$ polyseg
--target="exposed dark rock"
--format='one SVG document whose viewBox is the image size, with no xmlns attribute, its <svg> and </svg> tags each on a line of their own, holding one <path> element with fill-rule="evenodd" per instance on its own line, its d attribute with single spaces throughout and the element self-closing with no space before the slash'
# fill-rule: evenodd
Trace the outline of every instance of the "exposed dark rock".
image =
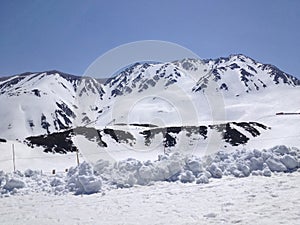
<svg viewBox="0 0 300 225">
<path fill-rule="evenodd" d="M 225 83 L 221 83 L 223 84 L 220 86 L 221 91 L 222 89 L 227 90 L 228 90 L 228 88 L 226 84 Z"/>
<path fill-rule="evenodd" d="M 41 124 L 42 128 L 46 130 L 48 134 L 50 133 L 49 130 L 50 125 L 48 121 L 47 120 L 46 116 L 43 114 L 42 113 L 41 120 Z"/>
<path fill-rule="evenodd" d="M 47 152 L 56 153 L 60 153 L 65 154 L 68 152 L 72 152 L 77 151 L 77 147 L 72 143 L 71 136 L 73 131 L 71 130 L 70 130 L 62 132 L 54 133 L 47 135 L 43 135 L 31 137 L 26 138 L 27 144 L 30 146 L 40 146 L 45 148 L 44 152 L 49 153 Z"/>
<path fill-rule="evenodd" d="M 223 140 L 233 146 L 236 146 L 247 143 L 249 139 L 245 134 L 234 128 L 235 125 L 243 129 L 247 132 L 251 134 L 252 137 L 256 137 L 260 135 L 260 131 L 256 128 L 269 129 L 265 125 L 254 122 L 232 122 L 228 123 L 205 126 L 187 126 L 165 127 L 153 127 L 149 129 L 141 131 L 140 134 L 145 138 L 145 146 L 150 146 L 155 136 L 162 135 L 162 139 L 164 147 L 175 147 L 178 141 L 177 137 L 180 132 L 185 132 L 187 138 L 191 138 L 194 135 L 198 135 L 204 139 L 207 139 L 208 129 L 213 129 L 221 133 Z M 119 129 L 104 128 L 103 130 L 96 130 L 95 128 L 79 127 L 75 129 L 71 129 L 66 131 L 26 138 L 28 145 L 33 145 L 45 147 L 45 152 L 62 153 L 77 151 L 77 147 L 73 143 L 71 138 L 75 135 L 84 135 L 88 140 L 96 142 L 100 147 L 108 147 L 107 143 L 103 141 L 103 136 L 108 135 L 118 143 L 122 143 L 134 146 L 136 139 L 130 132 Z M 147 124 L 140 124 L 141 127 L 147 127 Z"/>
<path fill-rule="evenodd" d="M 233 63 L 229 65 L 230 69 L 239 69 L 241 67 L 239 66 L 235 63 Z"/>
<path fill-rule="evenodd" d="M 126 131 L 120 130 L 118 130 L 106 128 L 104 129 L 103 130 L 104 134 L 107 134 L 111 136 L 116 142 L 120 143 L 124 143 L 128 144 L 132 146 L 134 141 L 136 140 L 132 134 Z"/>
<path fill-rule="evenodd" d="M 40 90 L 37 89 L 33 89 L 32 91 L 37 97 L 41 97 Z"/>
</svg>

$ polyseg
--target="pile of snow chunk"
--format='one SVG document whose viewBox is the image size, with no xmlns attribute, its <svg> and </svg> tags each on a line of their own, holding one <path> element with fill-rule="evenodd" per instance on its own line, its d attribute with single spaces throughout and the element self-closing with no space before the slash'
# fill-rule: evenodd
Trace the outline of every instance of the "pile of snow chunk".
<svg viewBox="0 0 300 225">
<path fill-rule="evenodd" d="M 101 171 L 97 171 L 98 166 L 98 161 L 95 165 L 96 173 L 100 174 L 103 179 L 109 184 L 118 187 L 131 187 L 134 185 L 147 185 L 157 181 L 174 181 L 178 180 L 178 178 L 184 167 L 183 163 L 182 156 L 178 154 L 174 154 L 169 157 L 163 156 L 159 156 L 159 160 L 153 162 L 149 161 L 144 162 L 134 159 L 129 159 L 120 161 L 113 164 L 107 163 L 105 164 L 107 165 L 105 169 L 101 169 Z M 104 164 L 101 159 L 99 162 L 102 166 Z"/>
<path fill-rule="evenodd" d="M 22 194 L 26 194 L 36 192 L 45 192 L 51 194 L 61 194 L 74 193 L 75 195 L 82 194 L 92 194 L 101 191 L 102 184 L 102 180 L 100 176 L 96 176 L 93 169 L 92 165 L 86 162 L 82 162 L 79 166 L 70 168 L 67 174 L 60 174 L 50 175 L 44 174 L 40 171 L 27 170 L 23 173 L 19 171 L 12 173 L 5 173 L 2 171 L 0 171 L 0 197 L 5 197 L 19 193 Z"/>
<path fill-rule="evenodd" d="M 20 189 L 24 187 L 25 187 L 25 185 L 24 181 L 21 180 L 16 178 L 12 178 L 8 180 L 7 180 L 6 184 L 3 186 L 3 190 L 4 189 L 8 191 L 14 191 L 14 189 Z"/>
<path fill-rule="evenodd" d="M 75 192 L 76 195 L 81 194 L 91 194 L 96 193 L 101 190 L 102 183 L 102 179 L 99 177 L 94 175 L 94 171 L 92 166 L 86 162 L 83 162 L 78 166 L 74 168 L 70 168 L 67 175 L 66 184 L 67 189 L 72 192 Z M 55 183 L 64 183 L 60 180 L 56 181 L 58 182 L 51 181 Z"/>
<path fill-rule="evenodd" d="M 101 160 L 95 164 L 96 173 L 99 175 L 110 185 L 118 187 L 131 187 L 134 185 L 147 185 L 157 181 L 168 181 L 170 182 L 179 181 L 183 183 L 189 183 L 196 182 L 197 184 L 204 183 L 208 183 L 210 178 L 222 178 L 222 176 L 246 177 L 252 175 L 271 176 L 273 172 L 292 172 L 297 170 L 300 166 L 300 150 L 296 148 L 289 148 L 285 146 L 277 146 L 267 150 L 238 150 L 231 152 L 219 151 L 218 153 L 200 158 L 192 155 L 182 155 L 179 153 L 175 153 L 169 156 L 159 156 L 157 161 L 148 161 L 144 162 L 134 159 L 129 159 L 110 164 L 109 162 Z"/>
<path fill-rule="evenodd" d="M 160 181 L 205 184 L 212 178 L 221 178 L 225 176 L 246 177 L 251 175 L 260 176 L 272 176 L 272 173 L 300 171 L 300 150 L 296 148 L 289 148 L 285 146 L 277 146 L 267 150 L 237 150 L 233 152 L 220 151 L 215 154 L 202 157 L 198 157 L 191 155 L 184 155 L 176 152 L 167 157 L 167 155 L 159 156 L 157 161 L 147 161 L 143 162 L 136 159 L 130 158 L 113 163 L 102 160 L 97 161 L 94 165 L 84 162 L 78 166 L 70 168 L 67 173 L 62 174 L 50 175 L 44 174 L 40 171 L 27 170 L 23 173 L 19 171 L 12 173 L 6 173 L 0 170 L 0 197 L 7 196 L 19 193 L 23 194 L 37 192 L 45 192 L 53 194 L 63 194 L 72 193 L 76 195 L 81 194 L 91 194 L 99 192 L 103 190 L 115 188 L 128 188 L 137 185 L 150 185 L 154 182 Z"/>
<path fill-rule="evenodd" d="M 233 175 L 237 177 L 245 177 L 251 175 L 259 175 L 270 176 L 272 172 L 293 172 L 299 168 L 300 150 L 296 148 L 289 148 L 285 146 L 277 146 L 267 150 L 258 151 L 260 150 L 254 150 L 248 151 L 244 150 L 240 151 L 236 151 L 232 153 L 227 153 L 221 152 L 217 153 L 214 160 L 222 170 L 225 175 Z"/>
</svg>

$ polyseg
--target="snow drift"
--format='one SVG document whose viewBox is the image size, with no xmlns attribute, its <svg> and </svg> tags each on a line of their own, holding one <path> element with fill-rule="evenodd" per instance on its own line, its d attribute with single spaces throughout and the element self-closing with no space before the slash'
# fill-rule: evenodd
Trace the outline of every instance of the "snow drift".
<svg viewBox="0 0 300 225">
<path fill-rule="evenodd" d="M 242 177 L 253 176 L 270 176 L 274 173 L 280 172 L 291 173 L 300 169 L 300 149 L 294 147 L 290 148 L 282 145 L 265 150 L 237 150 L 231 153 L 220 151 L 216 154 L 200 157 L 175 153 L 169 156 L 165 155 L 160 155 L 156 161 L 141 161 L 131 158 L 113 163 L 108 161 L 100 160 L 93 165 L 86 162 L 81 163 L 79 166 L 70 168 L 67 173 L 63 174 L 50 175 L 44 174 L 40 171 L 34 171 L 29 169 L 23 172 L 7 173 L 0 171 L 0 196 L 5 197 L 18 194 L 26 194 L 38 192 L 45 192 L 51 194 L 63 194 L 72 193 L 76 195 L 81 194 L 91 194 L 114 188 L 128 188 L 137 185 L 150 185 L 158 181 L 189 183 L 195 183 L 200 184 L 209 183 L 209 179 L 217 179 L 226 176 Z"/>
</svg>

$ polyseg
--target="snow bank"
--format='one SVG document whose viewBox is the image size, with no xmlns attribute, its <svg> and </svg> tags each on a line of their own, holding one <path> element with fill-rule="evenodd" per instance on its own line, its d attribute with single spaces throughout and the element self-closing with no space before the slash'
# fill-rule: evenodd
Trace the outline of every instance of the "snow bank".
<svg viewBox="0 0 300 225">
<path fill-rule="evenodd" d="M 300 168 L 300 150 L 296 148 L 289 148 L 285 146 L 277 146 L 267 150 L 239 150 L 232 152 L 220 151 L 213 155 L 209 155 L 201 158 L 191 155 L 183 155 L 179 153 L 174 153 L 169 156 L 165 155 L 161 156 L 155 161 L 146 161 L 144 162 L 131 158 L 113 163 L 102 160 L 97 161 L 94 165 L 84 162 L 78 166 L 70 168 L 66 174 L 46 175 L 39 171 L 27 170 L 23 173 L 19 171 L 12 173 L 5 173 L 0 170 L 0 196 L 7 196 L 20 193 L 23 194 L 35 192 L 44 192 L 58 194 L 72 193 L 77 195 L 80 194 L 91 194 L 99 192 L 103 190 L 114 188 L 128 188 L 137 185 L 151 185 L 153 182 L 160 181 L 205 184 L 212 178 L 219 179 L 224 176 L 245 177 L 252 175 L 255 176 L 272 176 L 272 173 L 283 172 L 294 172 Z"/>
<path fill-rule="evenodd" d="M 91 194 L 96 193 L 101 190 L 102 182 L 101 178 L 94 175 L 94 171 L 91 165 L 86 162 L 82 162 L 79 166 L 74 168 L 70 168 L 66 179 L 66 186 L 69 191 L 74 192 L 76 193 L 74 194 Z"/>
<path fill-rule="evenodd" d="M 95 164 L 95 169 L 97 174 L 106 180 L 109 185 L 120 187 L 130 187 L 136 184 L 141 185 L 147 185 L 157 181 L 179 181 L 185 183 L 189 183 L 193 182 L 200 183 L 208 183 L 210 178 L 221 178 L 224 176 L 246 177 L 252 175 L 271 176 L 272 172 L 293 172 L 299 168 L 300 150 L 296 148 L 288 148 L 285 146 L 277 146 L 271 149 L 259 151 L 260 150 L 242 150 L 231 152 L 220 151 L 214 155 L 210 155 L 202 158 L 175 153 L 170 156 L 159 156 L 158 160 L 153 162 L 149 161 L 143 162 L 133 159 L 123 160 L 112 165 L 108 162 L 101 160 Z"/>
<path fill-rule="evenodd" d="M 62 174 L 50 175 L 44 174 L 40 171 L 35 171 L 28 169 L 23 173 L 19 171 L 12 173 L 7 173 L 7 174 L 0 170 L 0 196 L 7 196 L 18 193 L 25 194 L 35 192 L 44 192 L 56 194 L 65 194 L 70 192 L 76 194 L 92 194 L 101 191 L 102 183 L 101 177 L 95 175 L 92 165 L 84 162 L 78 166 L 74 168 L 70 168 L 67 174 Z"/>
<path fill-rule="evenodd" d="M 14 178 L 10 179 L 9 179 L 3 187 L 3 189 L 7 190 L 8 191 L 13 191 L 15 189 L 20 189 L 25 187 L 25 183 L 21 180 Z"/>
</svg>

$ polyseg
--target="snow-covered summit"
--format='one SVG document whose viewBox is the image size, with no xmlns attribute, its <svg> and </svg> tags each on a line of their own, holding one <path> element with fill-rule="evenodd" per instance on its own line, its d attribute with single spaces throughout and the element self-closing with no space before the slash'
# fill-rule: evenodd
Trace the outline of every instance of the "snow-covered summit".
<svg viewBox="0 0 300 225">
<path fill-rule="evenodd" d="M 187 90 L 196 92 L 205 90 L 210 82 L 215 82 L 219 90 L 229 92 L 233 95 L 237 95 L 254 91 L 258 91 L 276 85 L 300 86 L 300 80 L 282 71 L 273 65 L 260 63 L 251 58 L 241 54 L 235 54 L 228 57 L 223 57 L 215 59 L 199 60 L 201 59 L 184 59 L 172 62 L 164 63 L 137 63 L 122 72 L 116 76 L 107 80 L 106 84 L 111 90 L 110 95 L 113 97 L 120 95 L 129 94 L 136 91 L 141 92 L 148 89 L 154 88 L 157 84 L 162 82 L 165 88 L 176 83 L 188 83 L 185 87 Z M 191 79 L 191 83 L 186 81 Z"/>
<path fill-rule="evenodd" d="M 193 88 L 193 91 L 198 91 L 205 90 L 210 82 L 216 82 L 219 89 L 237 94 L 240 94 L 245 92 L 258 91 L 267 88 L 268 86 L 272 87 L 275 85 L 282 85 L 299 86 L 300 82 L 298 79 L 282 71 L 273 65 L 260 63 L 251 58 L 241 54 L 231 55 L 228 57 L 223 57 L 216 59 L 201 60 L 187 59 L 176 62 L 176 64 L 189 71 L 195 71 L 200 70 L 205 75 L 200 77 L 197 83 Z"/>
</svg>

